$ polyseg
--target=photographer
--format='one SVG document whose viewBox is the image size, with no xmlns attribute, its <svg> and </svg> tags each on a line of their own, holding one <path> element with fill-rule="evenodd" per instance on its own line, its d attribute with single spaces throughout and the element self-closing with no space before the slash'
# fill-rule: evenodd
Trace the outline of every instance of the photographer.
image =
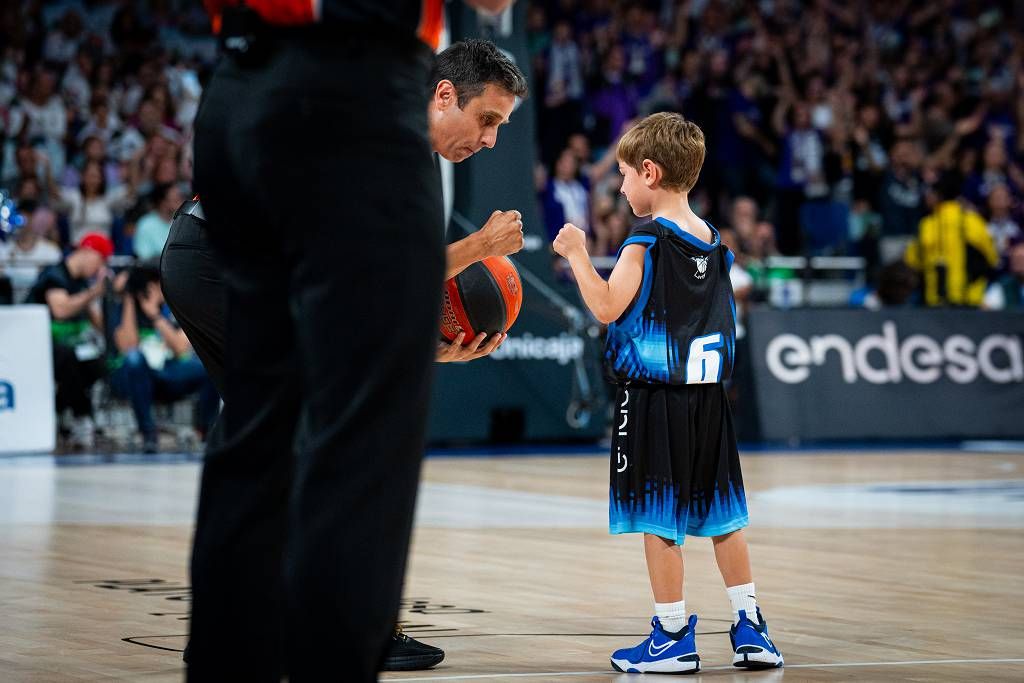
<svg viewBox="0 0 1024 683">
<path fill-rule="evenodd" d="M 112 361 L 111 387 L 115 394 L 131 402 L 138 428 L 142 435 L 144 453 L 155 453 L 158 447 L 156 426 L 152 414 L 153 400 L 176 401 L 195 393 L 200 393 L 199 428 L 205 432 L 215 416 L 219 397 L 184 333 L 173 320 L 161 291 L 159 271 L 154 263 L 134 266 L 128 275 L 118 312 L 119 319 L 113 321 L 113 339 L 117 354 Z"/>
<path fill-rule="evenodd" d="M 72 446 L 90 450 L 95 444 L 95 425 L 89 392 L 92 385 L 105 374 L 106 368 L 102 358 L 102 341 L 103 317 L 99 302 L 105 293 L 107 272 L 106 261 L 113 253 L 113 244 L 103 235 L 91 233 L 84 236 L 77 248 L 58 263 L 42 270 L 25 299 L 25 303 L 46 305 L 50 313 L 53 344 L 54 377 L 57 386 L 56 403 L 58 414 L 69 408 L 73 416 L 70 428 Z"/>
</svg>

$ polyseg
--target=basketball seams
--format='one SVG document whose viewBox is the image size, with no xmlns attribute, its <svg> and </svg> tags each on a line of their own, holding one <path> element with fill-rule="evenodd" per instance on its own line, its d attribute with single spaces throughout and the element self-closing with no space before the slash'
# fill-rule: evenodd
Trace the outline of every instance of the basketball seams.
<svg viewBox="0 0 1024 683">
<path fill-rule="evenodd" d="M 475 311 L 471 309 L 466 310 L 467 317 L 474 330 L 491 334 L 506 329 L 507 313 L 505 299 L 500 286 L 489 264 L 490 259 L 475 263 L 466 270 L 481 269 L 486 276 L 479 279 L 488 283 L 495 291 L 498 296 L 496 300 L 502 301 L 502 306 L 496 311 L 499 315 L 501 321 L 497 330 L 487 329 L 489 326 L 481 320 L 479 315 L 474 315 Z M 462 288 L 462 283 L 456 278 L 461 301 L 465 301 L 463 297 L 465 293 Z M 495 311 L 490 310 L 486 313 L 494 313 Z M 477 282 L 477 277 L 472 280 Z"/>
<path fill-rule="evenodd" d="M 469 343 L 480 333 L 493 334 L 507 331 L 517 319 L 522 307 L 522 285 L 517 269 L 510 259 L 503 257 L 489 257 L 473 264 L 445 283 L 440 323 L 440 333 L 445 340 L 452 341 L 461 332 L 465 333 L 464 343 Z"/>
</svg>

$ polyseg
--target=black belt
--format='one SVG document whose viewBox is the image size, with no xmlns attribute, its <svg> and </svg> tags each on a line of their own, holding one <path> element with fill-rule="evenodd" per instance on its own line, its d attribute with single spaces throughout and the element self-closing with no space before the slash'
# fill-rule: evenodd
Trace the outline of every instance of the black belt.
<svg viewBox="0 0 1024 683">
<path fill-rule="evenodd" d="M 200 221 L 206 222 L 205 214 L 198 199 L 185 201 L 177 210 L 172 219 L 185 215 L 193 216 Z"/>
</svg>

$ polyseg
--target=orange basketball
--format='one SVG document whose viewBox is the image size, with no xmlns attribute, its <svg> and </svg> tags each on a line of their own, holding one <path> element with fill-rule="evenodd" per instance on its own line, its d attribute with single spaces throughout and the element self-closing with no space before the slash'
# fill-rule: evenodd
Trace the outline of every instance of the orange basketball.
<svg viewBox="0 0 1024 683">
<path fill-rule="evenodd" d="M 507 332 L 518 316 L 522 303 L 522 285 L 517 269 L 507 257 L 489 257 L 473 264 L 445 283 L 440 330 L 443 339 L 450 342 L 461 332 L 465 332 L 464 344 L 468 344 L 481 332 L 491 335 L 498 332 Z"/>
</svg>

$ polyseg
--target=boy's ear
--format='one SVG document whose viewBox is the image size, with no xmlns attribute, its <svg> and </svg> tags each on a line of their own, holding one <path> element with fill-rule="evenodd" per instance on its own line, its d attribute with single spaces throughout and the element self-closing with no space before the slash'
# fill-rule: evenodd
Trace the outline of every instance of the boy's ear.
<svg viewBox="0 0 1024 683">
<path fill-rule="evenodd" d="M 655 187 L 660 180 L 662 173 L 660 168 L 656 163 L 649 159 L 643 159 L 641 167 L 641 172 L 646 186 L 649 188 Z"/>
</svg>

